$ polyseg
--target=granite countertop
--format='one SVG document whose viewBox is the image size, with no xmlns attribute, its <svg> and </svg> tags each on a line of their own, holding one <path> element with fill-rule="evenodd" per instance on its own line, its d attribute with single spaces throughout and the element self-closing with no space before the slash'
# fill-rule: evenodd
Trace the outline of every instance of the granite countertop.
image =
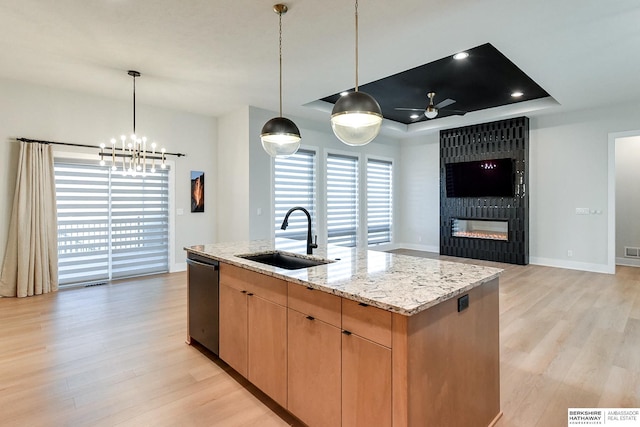
<svg viewBox="0 0 640 427">
<path fill-rule="evenodd" d="M 306 255 L 306 242 L 286 239 L 277 239 L 197 245 L 183 248 L 188 252 L 313 288 L 404 315 L 412 315 L 466 292 L 499 276 L 503 270 L 496 268 L 401 255 L 362 249 L 333 246 L 321 246 L 310 256 Z M 314 267 L 295 270 L 289 270 L 244 259 L 237 256 L 265 252 L 282 251 L 305 258 L 335 260 L 330 263 Z"/>
</svg>

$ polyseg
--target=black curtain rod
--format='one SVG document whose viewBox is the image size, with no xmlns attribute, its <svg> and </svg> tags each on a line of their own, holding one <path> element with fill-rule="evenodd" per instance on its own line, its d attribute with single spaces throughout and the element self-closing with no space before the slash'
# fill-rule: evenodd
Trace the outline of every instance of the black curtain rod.
<svg viewBox="0 0 640 427">
<path fill-rule="evenodd" d="M 26 138 L 17 138 L 18 141 L 29 143 L 34 143 L 49 144 L 69 146 L 89 148 L 101 149 L 101 147 L 99 146 L 88 145 L 84 144 L 68 143 L 51 141 L 30 139 Z M 187 156 L 183 153 L 175 153 L 165 152 L 164 155 L 171 155 L 179 157 Z M 105 149 L 110 149 L 112 148 L 106 145 Z M 160 152 L 155 153 L 160 155 Z"/>
</svg>

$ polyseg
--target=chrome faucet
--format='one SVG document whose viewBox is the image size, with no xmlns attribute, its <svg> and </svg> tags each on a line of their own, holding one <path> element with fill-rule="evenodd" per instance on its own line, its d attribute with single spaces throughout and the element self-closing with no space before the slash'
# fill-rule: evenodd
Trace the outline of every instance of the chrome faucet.
<svg viewBox="0 0 640 427">
<path fill-rule="evenodd" d="M 285 231 L 288 226 L 288 219 L 291 213 L 297 210 L 300 210 L 306 214 L 308 222 L 307 245 L 307 254 L 310 255 L 313 253 L 312 250 L 318 247 L 317 242 L 317 234 L 315 237 L 315 242 L 312 242 L 311 225 L 311 218 L 310 214 L 307 209 L 297 206 L 299 207 L 294 207 L 289 210 L 286 214 L 282 223 L 281 229 Z"/>
</svg>

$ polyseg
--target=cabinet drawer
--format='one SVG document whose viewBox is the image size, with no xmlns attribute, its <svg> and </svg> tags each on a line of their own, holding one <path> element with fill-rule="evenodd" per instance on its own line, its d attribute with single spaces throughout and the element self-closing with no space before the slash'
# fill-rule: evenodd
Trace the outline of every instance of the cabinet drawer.
<svg viewBox="0 0 640 427">
<path fill-rule="evenodd" d="M 286 306 L 287 302 L 287 286 L 285 281 L 263 274 L 228 264 L 220 263 L 220 283 L 237 289 L 241 291 L 247 291 L 279 305 Z"/>
<path fill-rule="evenodd" d="M 302 313 L 323 321 L 339 328 L 341 327 L 341 298 L 337 296 L 318 290 L 308 288 L 304 286 L 288 282 L 288 307 Z"/>
<path fill-rule="evenodd" d="M 392 338 L 391 330 L 392 318 L 392 313 L 373 306 L 363 305 L 358 302 L 342 298 L 342 328 L 348 331 L 382 345 L 391 348 Z"/>
</svg>

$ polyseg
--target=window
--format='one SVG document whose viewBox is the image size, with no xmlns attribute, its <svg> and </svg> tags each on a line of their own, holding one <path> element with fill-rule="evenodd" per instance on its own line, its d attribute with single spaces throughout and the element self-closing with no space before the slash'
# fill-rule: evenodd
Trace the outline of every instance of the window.
<svg viewBox="0 0 640 427">
<path fill-rule="evenodd" d="M 124 177 L 104 167 L 55 161 L 55 177 L 58 223 L 59 280 L 60 285 L 100 281 L 168 271 L 169 250 L 168 245 L 169 226 L 168 189 L 168 170 L 162 170 L 144 177 Z"/>
<path fill-rule="evenodd" d="M 391 243 L 392 206 L 392 163 L 388 161 L 369 159 L 367 162 L 367 235 L 368 245 Z"/>
<path fill-rule="evenodd" d="M 315 152 L 301 149 L 291 156 L 286 158 L 276 157 L 275 162 L 274 175 L 275 181 L 274 186 L 275 236 L 307 241 L 307 217 L 301 212 L 297 212 L 290 217 L 288 229 L 284 230 L 280 228 L 286 212 L 294 206 L 301 206 L 308 210 L 314 221 L 316 217 L 315 198 Z"/>
<path fill-rule="evenodd" d="M 327 160 L 326 197 L 328 243 L 351 247 L 356 246 L 357 242 L 358 208 L 358 158 L 344 155 L 328 154 Z"/>
</svg>

